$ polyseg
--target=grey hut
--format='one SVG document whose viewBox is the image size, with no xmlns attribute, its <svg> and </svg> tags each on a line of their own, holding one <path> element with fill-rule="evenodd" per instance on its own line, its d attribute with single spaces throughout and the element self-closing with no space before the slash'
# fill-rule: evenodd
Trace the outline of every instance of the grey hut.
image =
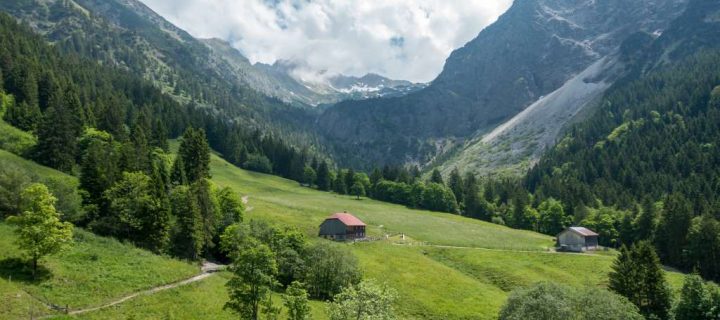
<svg viewBox="0 0 720 320">
<path fill-rule="evenodd" d="M 336 213 L 325 219 L 320 226 L 319 236 L 328 239 L 336 240 L 340 241 L 361 239 L 365 238 L 365 232 L 366 224 L 356 217 L 348 213 Z"/>
<path fill-rule="evenodd" d="M 560 251 L 581 252 L 598 249 L 598 234 L 591 230 L 584 227 L 570 227 L 557 234 L 557 242 L 558 250 Z"/>
</svg>

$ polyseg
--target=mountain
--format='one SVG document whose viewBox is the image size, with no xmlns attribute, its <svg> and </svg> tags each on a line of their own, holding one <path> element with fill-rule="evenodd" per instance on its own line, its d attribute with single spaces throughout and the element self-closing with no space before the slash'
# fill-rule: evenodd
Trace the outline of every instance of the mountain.
<svg viewBox="0 0 720 320">
<path fill-rule="evenodd" d="M 363 162 L 390 163 L 445 164 L 445 169 L 460 167 L 471 169 L 489 168 L 526 161 L 538 156 L 541 150 L 552 143 L 562 127 L 570 121 L 624 73 L 623 63 L 616 58 L 621 45 L 630 35 L 640 32 L 656 35 L 663 31 L 684 10 L 687 0 L 619 1 L 519 0 L 493 24 L 485 29 L 473 40 L 450 55 L 441 73 L 426 89 L 401 97 L 339 103 L 322 114 L 318 122 L 322 133 L 335 144 L 338 160 L 352 166 L 362 166 Z M 483 141 L 483 137 L 503 124 L 507 124 Z M 500 153 L 486 155 L 494 145 Z"/>
<path fill-rule="evenodd" d="M 587 218 L 587 207 L 610 207 L 627 211 L 606 214 L 595 223 L 612 226 L 624 243 L 651 239 L 663 263 L 687 272 L 695 270 L 708 280 L 720 280 L 720 265 L 716 254 L 718 246 L 712 242 L 720 232 L 720 196 L 720 60 L 720 1 L 690 0 L 686 11 L 656 38 L 639 35 L 623 45 L 621 58 L 631 72 L 608 89 L 593 112 L 563 135 L 557 145 L 547 151 L 523 179 L 524 191 L 535 194 L 535 201 L 551 198 L 561 200 L 570 216 Z"/>
<path fill-rule="evenodd" d="M 150 81 L 163 91 L 182 103 L 209 110 L 228 121 L 241 122 L 245 127 L 262 128 L 270 132 L 285 132 L 287 137 L 294 137 L 296 142 L 306 144 L 313 139 L 307 124 L 312 123 L 312 115 L 304 110 L 289 106 L 238 81 L 232 73 L 234 67 L 218 56 L 203 43 L 170 23 L 137 0 L 24 0 L 20 1 L 4 1 L 0 3 L 0 10 L 9 13 L 44 36 L 63 52 L 90 58 L 101 64 L 125 69 Z"/>
<path fill-rule="evenodd" d="M 356 77 L 340 75 L 331 77 L 325 81 L 316 82 L 306 81 L 294 75 L 296 66 L 287 61 L 278 61 L 271 65 L 260 63 L 253 64 L 237 50 L 224 40 L 218 39 L 203 39 L 202 41 L 215 53 L 214 57 L 219 58 L 232 68 L 225 71 L 239 82 L 267 95 L 281 100 L 286 103 L 303 105 L 316 106 L 323 104 L 332 104 L 343 100 L 360 99 L 403 95 L 421 89 L 426 85 L 400 80 L 392 80 L 376 74 L 369 74 L 362 77 Z"/>
<path fill-rule="evenodd" d="M 639 72 L 619 81 L 607 91 L 598 108 L 561 138 L 561 142 L 542 156 L 538 165 L 531 170 L 526 179 L 532 191 L 542 190 L 546 195 L 565 200 L 572 207 L 593 202 L 597 199 L 608 205 L 626 206 L 639 202 L 645 197 L 657 199 L 671 192 L 678 192 L 695 201 L 698 211 L 704 211 L 702 203 L 709 203 L 711 208 L 717 208 L 720 176 L 717 165 L 720 154 L 718 146 L 720 103 L 720 38 L 720 2 L 705 0 L 691 0 L 687 10 L 661 35 L 652 41 L 643 43 L 642 50 L 622 57 L 627 61 L 633 61 L 631 68 Z"/>
<path fill-rule="evenodd" d="M 361 77 L 339 75 L 329 78 L 329 84 L 331 89 L 346 95 L 347 99 L 353 99 L 358 100 L 363 99 L 383 97 L 391 97 L 402 96 L 424 88 L 427 84 L 414 83 L 404 80 L 392 80 L 377 74 L 371 73 Z"/>
</svg>

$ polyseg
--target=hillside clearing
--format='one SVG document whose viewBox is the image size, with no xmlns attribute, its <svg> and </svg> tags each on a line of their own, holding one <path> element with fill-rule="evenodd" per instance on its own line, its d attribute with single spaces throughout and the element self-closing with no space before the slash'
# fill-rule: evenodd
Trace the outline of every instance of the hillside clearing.
<svg viewBox="0 0 720 320">
<path fill-rule="evenodd" d="M 211 162 L 213 181 L 220 186 L 230 186 L 244 197 L 253 210 L 246 212 L 246 218 L 264 220 L 276 225 L 298 227 L 313 241 L 320 241 L 316 235 L 320 222 L 332 212 L 347 210 L 355 214 L 369 224 L 370 236 L 381 238 L 387 234 L 394 236 L 386 240 L 345 245 L 358 256 L 365 277 L 387 282 L 401 293 L 397 308 L 402 319 L 495 319 L 510 290 L 541 281 L 550 280 L 577 286 L 604 286 L 613 255 L 547 254 L 553 243 L 552 237 L 527 231 L 521 231 L 445 213 L 412 210 L 401 206 L 365 199 L 361 200 L 302 187 L 296 182 L 272 176 L 242 170 L 213 155 Z M 79 231 L 77 245 L 69 252 L 48 258 L 44 264 L 54 276 L 37 283 L 0 280 L 0 299 L 12 303 L 0 310 L 11 319 L 27 317 L 29 309 L 45 315 L 49 312 L 23 290 L 59 305 L 67 304 L 73 309 L 102 306 L 125 296 L 193 276 L 199 272 L 196 266 L 158 256 L 115 241 Z M 86 319 L 101 319 L 127 317 L 142 319 L 172 319 L 195 318 L 232 319 L 237 317 L 221 308 L 228 297 L 224 285 L 230 275 L 223 272 L 186 285 L 148 294 L 141 294 L 119 304 L 95 311 L 62 317 Z M 0 150 L 0 160 L 71 181 L 75 179 Z M 5 249 L 0 259 L 20 256 L 12 243 L 13 235 L 9 226 L 0 223 L 0 249 Z M 313 319 L 326 319 L 324 302 L 312 301 Z M 679 288 L 681 276 L 670 272 L 670 280 L 674 288 Z M 406 239 L 401 241 L 397 234 L 406 234 Z"/>
</svg>

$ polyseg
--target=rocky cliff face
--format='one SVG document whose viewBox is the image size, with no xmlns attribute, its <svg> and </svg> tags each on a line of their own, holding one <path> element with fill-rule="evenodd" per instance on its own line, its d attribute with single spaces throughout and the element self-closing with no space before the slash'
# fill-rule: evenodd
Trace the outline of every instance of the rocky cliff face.
<svg viewBox="0 0 720 320">
<path fill-rule="evenodd" d="M 442 72 L 428 88 L 405 97 L 341 103 L 324 113 L 319 121 L 322 132 L 341 146 L 338 153 L 341 157 L 349 153 L 344 150 L 360 148 L 365 159 L 369 157 L 378 162 L 442 162 L 466 146 L 467 141 L 478 138 L 517 115 L 534 103 L 557 90 L 602 59 L 611 59 L 625 39 L 636 32 L 658 34 L 685 9 L 686 0 L 651 0 L 633 1 L 611 0 L 517 0 L 510 9 L 493 24 L 481 32 L 476 39 L 451 54 Z M 588 81 L 612 81 L 612 73 L 599 70 Z M 343 161 L 353 166 L 361 163 L 350 156 Z M 614 70 L 616 65 L 608 62 L 603 68 Z M 555 103 L 552 109 L 563 109 Z M 561 121 L 553 126 L 564 125 Z"/>
</svg>

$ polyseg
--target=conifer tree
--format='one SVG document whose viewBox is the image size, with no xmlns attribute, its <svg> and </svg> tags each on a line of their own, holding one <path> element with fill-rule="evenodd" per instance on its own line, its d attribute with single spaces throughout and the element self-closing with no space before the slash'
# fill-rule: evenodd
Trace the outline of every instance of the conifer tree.
<svg viewBox="0 0 720 320">
<path fill-rule="evenodd" d="M 173 230 L 172 241 L 172 252 L 179 257 L 191 260 L 197 260 L 201 257 L 202 250 L 205 246 L 205 241 L 202 218 L 199 207 L 197 203 L 197 199 L 188 186 L 181 185 L 173 189 L 171 196 L 171 201 L 172 212 L 176 219 L 176 223 Z"/>
<path fill-rule="evenodd" d="M 333 186 L 333 190 L 334 192 L 342 195 L 347 194 L 347 187 L 345 183 L 345 177 L 342 173 L 342 171 L 339 171 L 337 176 L 334 181 Z"/>
<path fill-rule="evenodd" d="M 683 250 L 687 242 L 687 238 L 693 214 L 691 205 L 687 199 L 678 192 L 667 197 L 664 203 L 663 213 L 658 226 L 655 241 L 660 257 L 665 261 L 671 261 L 676 264 L 683 266 L 684 259 Z"/>
<path fill-rule="evenodd" d="M 60 93 L 56 92 L 51 99 L 50 106 L 46 111 L 42 121 L 38 129 L 38 143 L 35 150 L 35 158 L 41 163 L 56 169 L 67 172 L 71 171 L 75 161 L 76 144 L 77 136 L 77 124 L 73 122 L 74 118 L 65 107 Z"/>
<path fill-rule="evenodd" d="M 118 166 L 118 161 L 114 143 L 109 135 L 103 132 L 98 132 L 99 137 L 91 137 L 88 133 L 82 140 L 88 140 L 87 145 L 80 160 L 80 167 L 79 188 L 83 190 L 81 194 L 83 198 L 83 204 L 89 219 L 96 219 L 101 215 L 107 213 L 107 202 L 104 196 L 104 192 L 110 188 L 120 178 L 120 174 Z"/>
<path fill-rule="evenodd" d="M 634 303 L 640 299 L 636 296 L 639 292 L 640 280 L 638 267 L 634 264 L 637 263 L 633 260 L 631 248 L 623 245 L 620 250 L 612 266 L 612 269 L 609 275 L 609 289 L 627 298 Z"/>
<path fill-rule="evenodd" d="M 671 304 L 671 292 L 665 279 L 665 275 L 658 257 L 650 243 L 646 241 L 642 241 L 629 248 L 623 247 L 620 254 L 616 259 L 609 277 L 611 290 L 626 297 L 639 308 L 641 313 L 648 319 L 658 319 L 665 320 L 670 318 Z"/>
<path fill-rule="evenodd" d="M 713 217 L 708 214 L 706 214 L 701 217 L 694 218 L 688 235 L 688 243 L 686 253 L 689 260 L 694 262 L 698 273 L 707 279 L 716 281 L 720 281 L 720 223 Z"/>
<path fill-rule="evenodd" d="M 410 175 L 412 179 L 412 182 L 415 182 L 419 180 L 421 176 L 421 173 L 419 169 L 416 165 L 412 165 L 410 169 Z"/>
<path fill-rule="evenodd" d="M 10 103 L 2 118 L 10 124 L 24 131 L 35 131 L 42 118 L 42 114 L 37 106 L 31 105 L 24 101 L 19 103 Z"/>
<path fill-rule="evenodd" d="M 331 186 L 330 171 L 328 168 L 327 162 L 321 161 L 318 167 L 317 176 L 317 181 L 318 189 L 325 191 L 329 191 Z"/>
<path fill-rule="evenodd" d="M 440 171 L 436 168 L 432 170 L 431 177 L 429 181 L 431 183 L 435 183 L 439 184 L 444 185 L 444 181 Z"/>
<path fill-rule="evenodd" d="M 167 142 L 168 136 L 168 130 L 164 122 L 160 119 L 156 119 L 152 129 L 150 141 L 150 145 L 154 147 L 158 147 L 167 152 L 169 149 L 168 140 Z"/>
<path fill-rule="evenodd" d="M 214 248 L 214 242 L 213 240 L 217 234 L 218 228 L 221 221 L 219 205 L 213 191 L 213 186 L 208 179 L 201 179 L 192 184 L 191 185 L 191 192 L 195 195 L 203 225 L 203 233 L 205 248 L 203 249 L 207 252 Z"/>
<path fill-rule="evenodd" d="M 172 184 L 177 186 L 180 185 L 187 185 L 188 183 L 187 178 L 185 172 L 185 166 L 181 156 L 177 156 L 175 160 L 171 169 L 170 180 Z"/>
<path fill-rule="evenodd" d="M 183 161 L 185 174 L 189 183 L 193 183 L 199 180 L 210 177 L 209 167 L 210 157 L 210 150 L 204 129 L 197 130 L 191 127 L 189 127 L 183 135 L 182 141 L 179 150 L 179 156 L 183 158 Z"/>
<path fill-rule="evenodd" d="M 371 186 L 374 186 L 383 179 L 383 177 L 382 173 L 379 168 L 374 168 L 369 177 L 370 178 Z"/>
<path fill-rule="evenodd" d="M 459 170 L 456 168 L 451 171 L 450 177 L 448 182 L 448 186 L 453 192 L 456 198 L 458 203 L 460 204 L 464 203 L 464 182 L 460 174 Z"/>
<path fill-rule="evenodd" d="M 11 87 L 9 91 L 14 93 L 17 101 L 20 102 L 24 102 L 32 108 L 38 108 L 38 86 L 35 63 L 30 61 L 28 57 L 23 57 L 12 71 L 10 76 L 11 80 L 10 87 Z"/>
<path fill-rule="evenodd" d="M 636 240 L 652 240 L 657 226 L 657 213 L 654 202 L 647 196 L 642 202 L 642 209 L 636 219 L 634 228 L 636 231 Z"/>
<path fill-rule="evenodd" d="M 343 176 L 345 186 L 349 189 L 350 188 L 354 185 L 355 181 L 355 173 L 353 169 L 351 168 L 346 171 L 345 172 Z"/>
</svg>

